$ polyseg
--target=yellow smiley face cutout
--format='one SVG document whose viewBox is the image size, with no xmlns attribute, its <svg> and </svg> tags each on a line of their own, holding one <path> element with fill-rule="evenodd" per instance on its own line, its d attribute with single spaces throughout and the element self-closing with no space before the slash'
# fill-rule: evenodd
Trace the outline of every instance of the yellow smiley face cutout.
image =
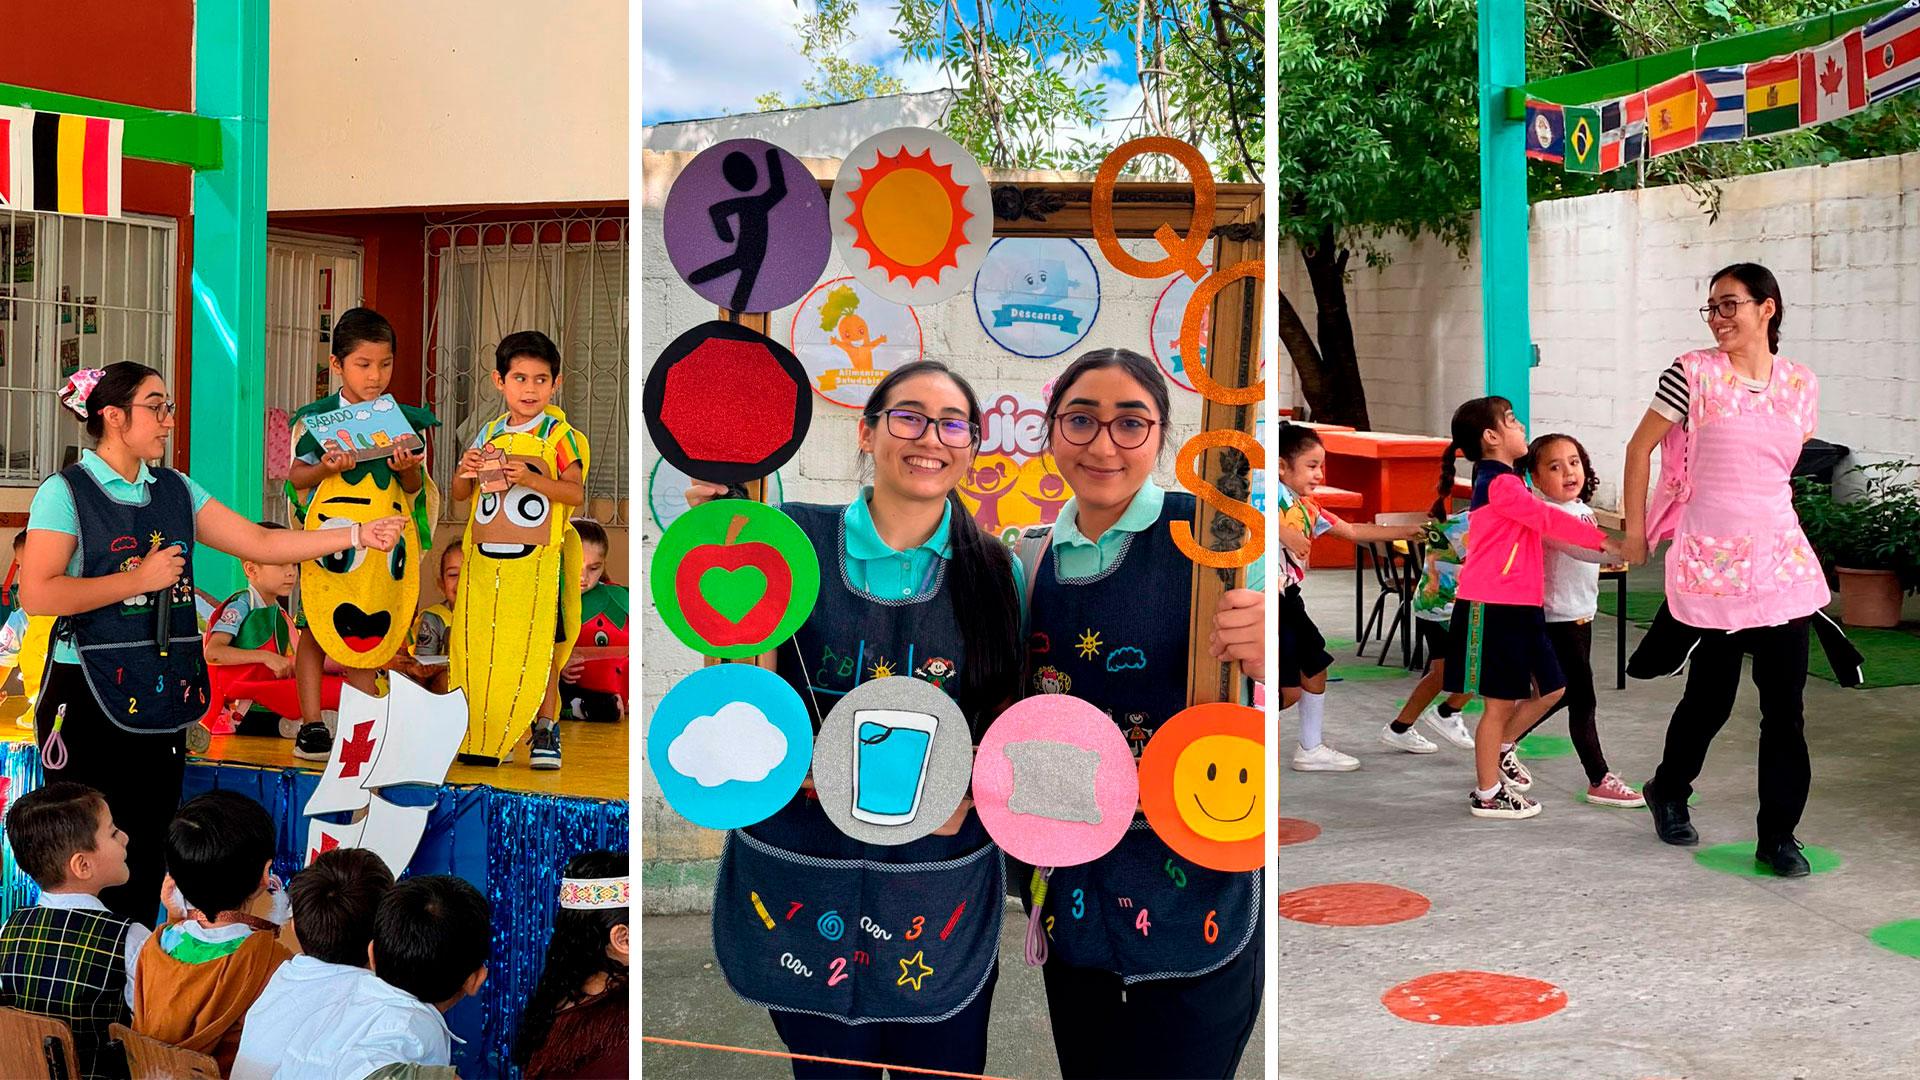
<svg viewBox="0 0 1920 1080">
<path fill-rule="evenodd" d="M 1190 707 L 1172 717 L 1155 732 L 1142 754 L 1139 767 L 1141 806 L 1153 830 L 1173 852 L 1197 864 L 1220 871 L 1239 872 L 1260 869 L 1264 861 L 1264 836 L 1267 813 L 1264 795 L 1266 779 L 1262 721 L 1260 711 L 1236 704 L 1216 703 Z"/>
<path fill-rule="evenodd" d="M 418 601 L 420 548 L 419 532 L 408 526 L 390 553 L 367 549 L 345 551 L 301 564 L 301 602 L 308 628 L 327 655 L 343 665 L 358 669 L 379 668 L 391 660 L 405 640 Z M 305 528 L 309 531 L 349 527 L 395 516 L 412 517 L 413 498 L 391 479 L 383 487 L 370 471 L 352 483 L 337 475 L 328 477 L 316 489 L 306 511 Z"/>
</svg>

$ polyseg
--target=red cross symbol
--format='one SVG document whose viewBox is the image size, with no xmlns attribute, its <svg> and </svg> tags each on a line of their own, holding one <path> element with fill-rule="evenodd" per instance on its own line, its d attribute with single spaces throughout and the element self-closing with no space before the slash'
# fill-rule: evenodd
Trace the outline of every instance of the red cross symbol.
<svg viewBox="0 0 1920 1080">
<path fill-rule="evenodd" d="M 310 850 L 308 862 L 310 864 L 325 852 L 340 847 L 337 839 L 331 835 L 323 832 L 319 848 Z"/>
<path fill-rule="evenodd" d="M 370 735 L 376 721 L 369 720 L 354 725 L 352 737 L 345 741 L 341 748 L 342 778 L 358 777 L 361 766 L 370 761 L 376 741 Z"/>
</svg>

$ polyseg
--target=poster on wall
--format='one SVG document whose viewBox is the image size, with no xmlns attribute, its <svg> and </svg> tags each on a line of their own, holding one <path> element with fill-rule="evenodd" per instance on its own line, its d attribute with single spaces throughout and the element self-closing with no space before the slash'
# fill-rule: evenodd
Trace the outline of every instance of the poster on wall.
<svg viewBox="0 0 1920 1080">
<path fill-rule="evenodd" d="M 1019 356 L 1040 359 L 1061 355 L 1075 347 L 1088 336 L 1100 308 L 1100 293 L 1097 269 L 1086 249 L 1073 239 L 1016 237 L 995 240 L 975 278 L 973 296 L 976 313 L 985 332 L 1000 347 Z"/>
<path fill-rule="evenodd" d="M 1197 392 L 1187 374 L 1188 359 L 1180 355 L 1178 344 L 1183 316 L 1197 284 L 1182 274 L 1170 277 L 1157 299 L 1151 317 L 1149 333 L 1153 357 L 1173 384 L 1190 392 Z M 1205 342 L 1209 339 L 1211 324 L 1211 309 L 1202 319 L 1200 337 L 1202 344 L 1199 356 L 1191 362 L 1204 368 L 1207 359 Z M 1207 263 L 1206 270 L 1211 273 L 1212 265 Z"/>
<path fill-rule="evenodd" d="M 662 458 L 656 456 L 649 477 L 647 495 L 649 512 L 656 526 L 664 530 L 689 509 L 685 493 L 692 481 L 686 474 Z M 780 474 L 776 472 L 765 478 L 765 504 L 777 506 L 785 500 Z"/>
<path fill-rule="evenodd" d="M 981 528 L 1012 546 L 1022 528 L 1054 522 L 1072 493 L 1044 450 L 1046 431 L 1044 401 L 1019 394 L 1003 393 L 984 406 L 980 451 L 957 491 Z"/>
<path fill-rule="evenodd" d="M 887 300 L 850 276 L 830 280 L 815 287 L 797 307 L 790 329 L 789 346 L 806 370 L 816 393 L 833 404 L 860 410 L 873 389 L 893 368 L 922 358 L 923 338 L 917 314 L 912 307 Z"/>
</svg>

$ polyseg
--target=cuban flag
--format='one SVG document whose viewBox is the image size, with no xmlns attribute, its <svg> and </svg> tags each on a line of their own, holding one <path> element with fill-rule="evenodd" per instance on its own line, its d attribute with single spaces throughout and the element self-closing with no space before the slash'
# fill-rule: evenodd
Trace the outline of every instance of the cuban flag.
<svg viewBox="0 0 1920 1080">
<path fill-rule="evenodd" d="M 1911 1 L 1868 22 L 1863 29 L 1863 56 L 1868 100 L 1874 103 L 1920 84 L 1920 0 Z"/>
<path fill-rule="evenodd" d="M 1702 104 L 1702 114 L 1699 142 L 1737 141 L 1745 136 L 1745 65 L 1699 69 L 1696 73 L 1704 84 L 1706 94 Z"/>
</svg>

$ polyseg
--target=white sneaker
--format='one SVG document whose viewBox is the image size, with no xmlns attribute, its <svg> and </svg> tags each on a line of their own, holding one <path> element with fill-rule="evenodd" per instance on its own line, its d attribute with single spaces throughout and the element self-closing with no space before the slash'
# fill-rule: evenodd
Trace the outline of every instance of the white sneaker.
<svg viewBox="0 0 1920 1080">
<path fill-rule="evenodd" d="M 323 709 L 320 714 L 320 723 L 324 724 L 329 735 L 337 734 L 338 720 L 338 711 Z"/>
<path fill-rule="evenodd" d="M 1410 728 L 1404 732 L 1395 732 L 1390 723 L 1381 730 L 1379 737 L 1380 742 L 1390 747 L 1412 754 L 1428 754 L 1438 752 L 1438 746 L 1420 734 L 1417 730 Z"/>
<path fill-rule="evenodd" d="M 1470 814 L 1478 817 L 1513 820 L 1530 818 L 1541 813 L 1541 805 L 1503 783 L 1490 799 L 1481 800 L 1476 793 L 1470 793 Z"/>
<path fill-rule="evenodd" d="M 1292 757 L 1291 769 L 1302 772 L 1317 771 L 1350 772 L 1361 768 L 1358 759 L 1334 750 L 1324 742 L 1310 750 L 1300 746 Z"/>
<path fill-rule="evenodd" d="M 1533 785 L 1533 779 L 1529 771 L 1520 762 L 1514 749 L 1503 751 L 1499 763 L 1505 786 L 1519 792 L 1528 792 Z"/>
<path fill-rule="evenodd" d="M 1457 712 L 1445 718 L 1439 713 L 1439 702 L 1432 703 L 1420 714 L 1418 721 L 1426 724 L 1446 741 L 1459 748 L 1471 750 L 1474 746 L 1474 739 L 1463 718 L 1464 714 Z"/>
</svg>

